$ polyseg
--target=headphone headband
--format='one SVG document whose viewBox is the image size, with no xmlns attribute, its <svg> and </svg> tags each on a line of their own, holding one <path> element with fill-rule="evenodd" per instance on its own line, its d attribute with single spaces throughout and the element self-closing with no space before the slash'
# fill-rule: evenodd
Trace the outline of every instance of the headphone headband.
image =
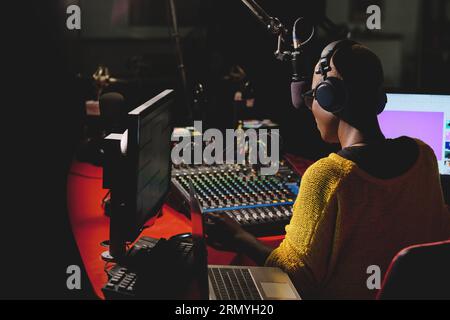
<svg viewBox="0 0 450 320">
<path fill-rule="evenodd" d="M 341 40 L 335 41 L 326 46 L 323 50 L 321 54 L 319 71 L 322 76 L 323 76 L 325 80 L 327 77 L 327 73 L 332 70 L 331 69 L 331 60 L 334 54 L 339 50 L 345 47 L 350 47 L 358 43 L 352 40 L 346 39 Z"/>
</svg>

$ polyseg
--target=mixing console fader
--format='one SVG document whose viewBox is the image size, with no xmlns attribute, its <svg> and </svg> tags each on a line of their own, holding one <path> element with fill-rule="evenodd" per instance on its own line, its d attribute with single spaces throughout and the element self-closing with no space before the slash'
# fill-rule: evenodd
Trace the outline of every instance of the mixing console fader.
<svg viewBox="0 0 450 320">
<path fill-rule="evenodd" d="M 176 208 L 186 213 L 189 212 L 188 200 L 189 196 L 189 181 L 192 181 L 204 213 L 215 212 L 226 214 L 243 226 L 243 228 L 257 236 L 284 234 L 284 226 L 289 223 L 292 213 L 292 207 L 297 195 L 300 182 L 300 177 L 286 165 L 282 162 L 277 174 L 268 176 L 259 175 L 251 166 L 241 165 L 218 165 L 208 166 L 204 165 L 174 166 L 172 170 L 172 183 L 174 193 L 181 196 L 182 206 Z"/>
</svg>

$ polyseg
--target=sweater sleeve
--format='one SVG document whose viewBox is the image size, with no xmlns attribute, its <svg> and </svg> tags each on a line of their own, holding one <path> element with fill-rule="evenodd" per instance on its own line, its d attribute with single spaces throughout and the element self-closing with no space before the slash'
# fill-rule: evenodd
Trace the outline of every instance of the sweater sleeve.
<svg viewBox="0 0 450 320">
<path fill-rule="evenodd" d="M 336 192 L 340 182 L 345 174 L 350 172 L 352 168 L 344 163 L 337 163 L 329 158 L 324 158 L 315 163 L 307 170 L 302 178 L 299 193 L 294 205 L 292 219 L 286 229 L 286 236 L 280 246 L 273 251 L 267 259 L 265 265 L 280 268 L 287 272 L 304 298 L 314 297 L 324 283 L 328 269 L 328 265 L 332 249 L 335 230 L 337 210 L 338 210 Z"/>
</svg>

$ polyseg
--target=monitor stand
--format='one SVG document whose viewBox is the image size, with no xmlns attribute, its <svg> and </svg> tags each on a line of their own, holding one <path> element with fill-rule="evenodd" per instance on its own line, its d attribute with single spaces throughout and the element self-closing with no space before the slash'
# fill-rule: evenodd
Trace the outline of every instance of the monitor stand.
<svg viewBox="0 0 450 320">
<path fill-rule="evenodd" d="M 101 257 L 104 261 L 111 262 L 119 262 L 126 256 L 127 246 L 126 238 L 123 229 L 126 222 L 123 220 L 126 215 L 126 202 L 125 198 L 126 190 L 123 190 L 122 184 L 123 178 L 119 173 L 121 172 L 124 160 L 121 145 L 122 138 L 125 134 L 111 134 L 104 139 L 105 159 L 103 169 L 103 188 L 110 189 L 110 198 L 108 207 L 110 222 L 109 250 L 102 253 Z"/>
<path fill-rule="evenodd" d="M 108 262 L 115 262 L 115 261 L 114 257 L 110 254 L 109 250 L 107 251 L 105 251 L 101 253 L 101 257 L 103 261 Z"/>
<path fill-rule="evenodd" d="M 110 229 L 109 250 L 102 253 L 101 256 L 104 261 L 111 262 L 119 262 L 125 258 L 127 250 L 127 245 L 126 238 L 123 233 L 124 222 L 120 218 L 126 216 L 126 207 L 124 201 L 121 200 L 120 194 L 115 189 L 111 189 L 110 204 Z"/>
</svg>

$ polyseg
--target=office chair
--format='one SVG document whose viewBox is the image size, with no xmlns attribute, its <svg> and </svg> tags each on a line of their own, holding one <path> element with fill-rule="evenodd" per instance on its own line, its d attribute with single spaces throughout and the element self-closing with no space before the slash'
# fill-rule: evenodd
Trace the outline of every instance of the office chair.
<svg viewBox="0 0 450 320">
<path fill-rule="evenodd" d="M 382 287 L 377 296 L 377 299 L 450 299 L 450 240 L 440 242 L 423 244 L 411 246 L 402 250 L 395 256 L 390 265 L 383 282 Z"/>
</svg>

